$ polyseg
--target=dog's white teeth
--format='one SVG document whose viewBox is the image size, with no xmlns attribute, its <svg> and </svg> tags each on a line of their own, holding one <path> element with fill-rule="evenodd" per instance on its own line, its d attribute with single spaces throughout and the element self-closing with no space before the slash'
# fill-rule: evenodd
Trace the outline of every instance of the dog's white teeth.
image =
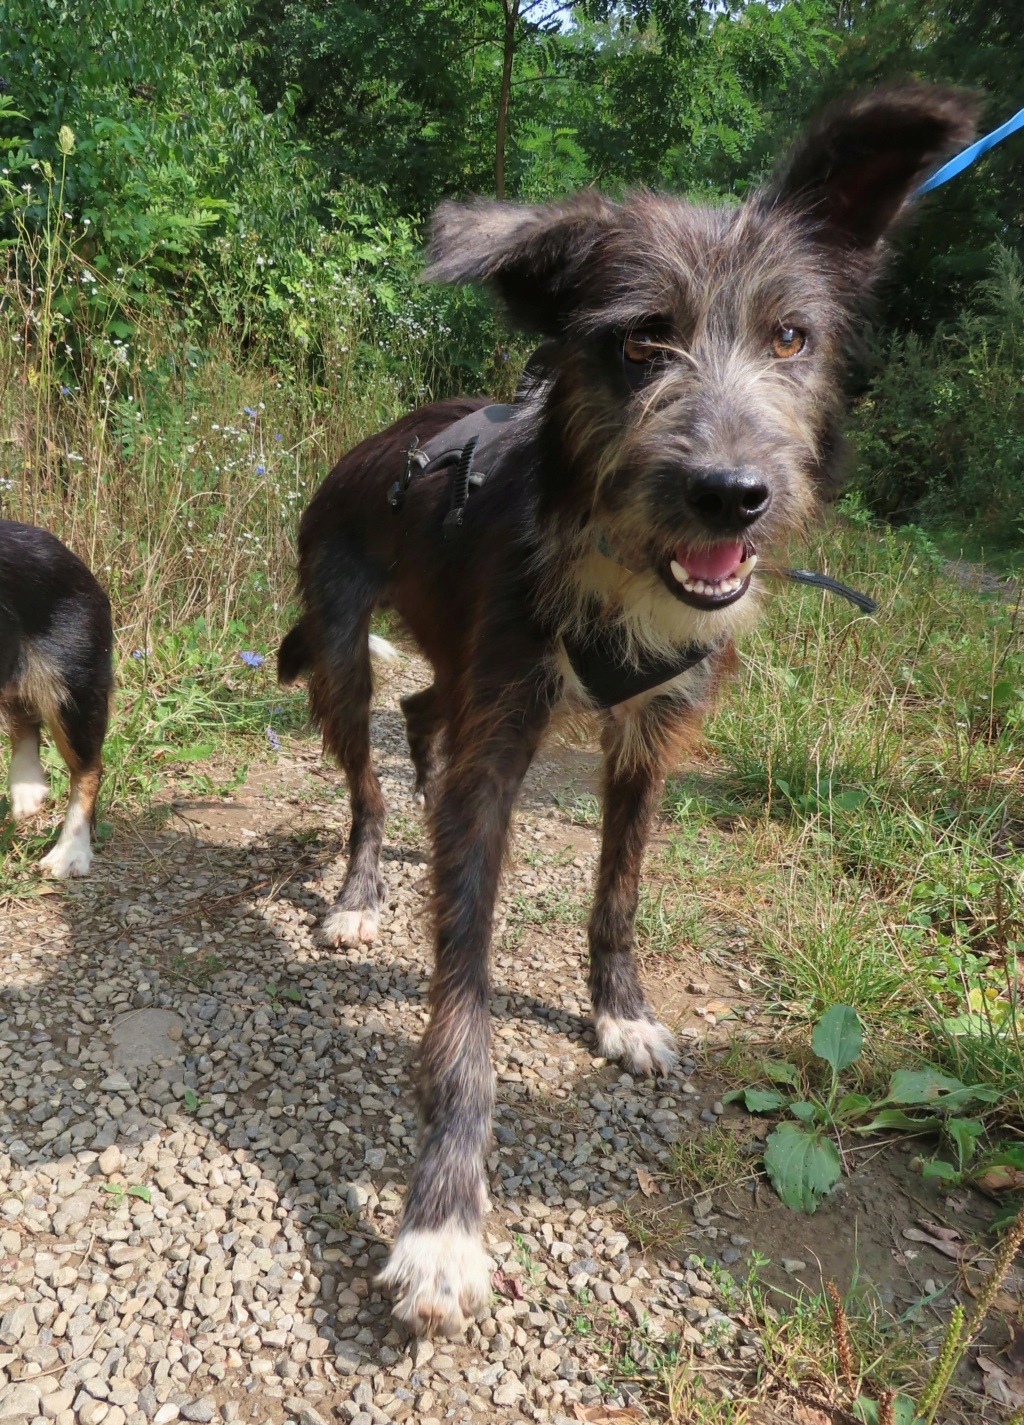
<svg viewBox="0 0 1024 1425">
<path fill-rule="evenodd" d="M 736 570 L 734 574 L 718 580 L 695 578 L 681 565 L 674 558 L 670 563 L 671 573 L 676 581 L 687 592 L 698 595 L 722 597 L 727 597 L 737 592 L 741 586 L 746 575 L 756 562 L 757 556 L 753 554 Z"/>
</svg>

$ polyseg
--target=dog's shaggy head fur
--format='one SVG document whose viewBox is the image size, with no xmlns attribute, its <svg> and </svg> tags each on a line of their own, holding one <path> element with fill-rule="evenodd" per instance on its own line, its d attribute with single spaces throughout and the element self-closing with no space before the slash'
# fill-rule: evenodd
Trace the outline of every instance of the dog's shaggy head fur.
<svg viewBox="0 0 1024 1425">
<path fill-rule="evenodd" d="M 449 281 L 483 280 L 494 286 L 515 322 L 551 341 L 550 375 L 537 392 L 539 435 L 546 471 L 540 514 L 549 531 L 552 602 L 561 602 L 565 626 L 595 602 L 616 613 L 635 644 L 650 649 L 719 638 L 742 628 L 757 605 L 751 591 L 751 555 L 770 560 L 774 548 L 804 525 L 837 480 L 842 367 L 882 260 L 885 236 L 916 185 L 945 154 L 970 139 L 975 101 L 957 91 L 907 85 L 846 101 L 829 110 L 797 145 L 771 181 L 739 207 L 707 207 L 642 191 L 617 204 L 588 189 L 565 202 L 537 207 L 487 202 L 443 205 L 436 219 L 428 277 Z"/>
</svg>

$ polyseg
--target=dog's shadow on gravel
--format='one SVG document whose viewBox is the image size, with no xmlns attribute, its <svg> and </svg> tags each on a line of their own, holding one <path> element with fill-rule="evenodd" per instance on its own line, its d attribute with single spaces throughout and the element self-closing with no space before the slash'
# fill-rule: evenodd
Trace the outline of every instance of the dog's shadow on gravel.
<svg viewBox="0 0 1024 1425">
<path fill-rule="evenodd" d="M 0 1089 L 0 1120 L 12 1164 L 55 1183 L 32 1241 L 65 1247 L 117 1218 L 145 1251 L 153 1215 L 180 1227 L 191 1250 L 167 1264 L 162 1291 L 191 1315 L 190 1333 L 234 1336 L 250 1328 L 272 1333 L 275 1317 L 293 1308 L 311 1317 L 342 1373 L 401 1350 L 406 1338 L 373 1283 L 396 1229 L 419 1132 L 412 1075 L 426 1014 L 430 953 L 423 889 L 427 860 L 420 847 L 389 843 L 393 907 L 379 944 L 354 951 L 328 949 L 316 930 L 340 880 L 340 836 L 249 832 L 246 846 L 204 838 L 181 820 L 144 837 L 142 855 L 118 855 L 118 842 L 97 859 L 94 878 L 39 902 L 55 950 L 0 998 L 10 1028 L 31 1024 L 20 1068 L 28 1078 Z M 540 1203 L 609 1209 L 625 1193 L 643 1154 L 635 1110 L 617 1126 L 639 1154 L 616 1178 L 592 1172 L 579 1130 L 579 1108 L 617 1076 L 613 1069 L 580 1069 L 579 1050 L 590 1024 L 580 1011 L 509 984 L 499 965 L 493 995 L 498 1101 L 495 1147 L 489 1162 L 494 1207 L 486 1230 L 505 1241 Z M 195 1265 L 218 1234 L 230 1263 L 242 1255 L 257 1262 L 256 1278 L 228 1301 Z M 531 1271 L 521 1239 L 502 1259 Z M 68 1210 L 60 1180 L 79 1204 Z M 285 1284 L 302 1279 L 296 1296 Z"/>
</svg>

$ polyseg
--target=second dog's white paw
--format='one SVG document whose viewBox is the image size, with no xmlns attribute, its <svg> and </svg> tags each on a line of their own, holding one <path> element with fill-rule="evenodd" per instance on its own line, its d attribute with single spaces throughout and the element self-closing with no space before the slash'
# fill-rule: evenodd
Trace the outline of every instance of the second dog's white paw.
<svg viewBox="0 0 1024 1425">
<path fill-rule="evenodd" d="M 92 862 L 92 851 L 88 831 L 82 833 L 70 835 L 64 834 L 50 852 L 41 860 L 40 865 L 44 873 L 57 879 L 88 875 Z"/>
<path fill-rule="evenodd" d="M 36 815 L 43 807 L 49 794 L 49 786 L 43 777 L 33 780 L 11 780 L 9 797 L 11 813 L 15 821 L 21 821 Z"/>
<path fill-rule="evenodd" d="M 620 1060 L 631 1073 L 666 1075 L 675 1064 L 678 1056 L 675 1038 L 669 1029 L 658 1021 L 642 1019 L 617 1019 L 607 1014 L 599 1014 L 595 1022 L 599 1053 L 606 1058 Z"/>
<path fill-rule="evenodd" d="M 378 911 L 367 909 L 347 910 L 334 907 L 328 913 L 323 923 L 323 935 L 330 944 L 336 947 L 356 947 L 362 944 L 372 943 L 378 936 Z"/>
<path fill-rule="evenodd" d="M 417 1336 L 442 1335 L 455 1338 L 463 1333 L 470 1317 L 476 1315 L 489 1299 L 493 1264 L 484 1251 L 479 1237 L 455 1225 L 437 1230 L 404 1230 L 399 1233 L 386 1266 L 378 1278 L 379 1284 L 390 1292 L 394 1300 L 393 1313 Z"/>
</svg>

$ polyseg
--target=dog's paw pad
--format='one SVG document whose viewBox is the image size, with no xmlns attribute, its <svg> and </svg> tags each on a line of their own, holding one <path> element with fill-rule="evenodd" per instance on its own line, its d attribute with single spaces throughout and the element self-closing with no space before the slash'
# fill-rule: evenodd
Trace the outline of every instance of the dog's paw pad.
<svg viewBox="0 0 1024 1425">
<path fill-rule="evenodd" d="M 478 1314 L 490 1297 L 492 1263 L 483 1250 L 479 1237 L 455 1226 L 432 1231 L 411 1229 L 400 1232 L 386 1266 L 377 1281 L 393 1296 L 393 1314 L 415 1335 L 457 1337 L 465 1331 L 470 1318 Z"/>
<path fill-rule="evenodd" d="M 326 917 L 323 924 L 323 934 L 328 943 L 338 948 L 347 947 L 352 948 L 375 941 L 378 933 L 378 914 L 375 910 L 363 909 L 352 910 L 333 908 Z"/>
<path fill-rule="evenodd" d="M 596 1026 L 599 1053 L 605 1058 L 620 1060 L 626 1069 L 633 1073 L 667 1075 L 677 1061 L 678 1055 L 675 1037 L 666 1026 L 653 1019 L 618 1019 L 606 1014 L 597 1015 Z"/>
</svg>

